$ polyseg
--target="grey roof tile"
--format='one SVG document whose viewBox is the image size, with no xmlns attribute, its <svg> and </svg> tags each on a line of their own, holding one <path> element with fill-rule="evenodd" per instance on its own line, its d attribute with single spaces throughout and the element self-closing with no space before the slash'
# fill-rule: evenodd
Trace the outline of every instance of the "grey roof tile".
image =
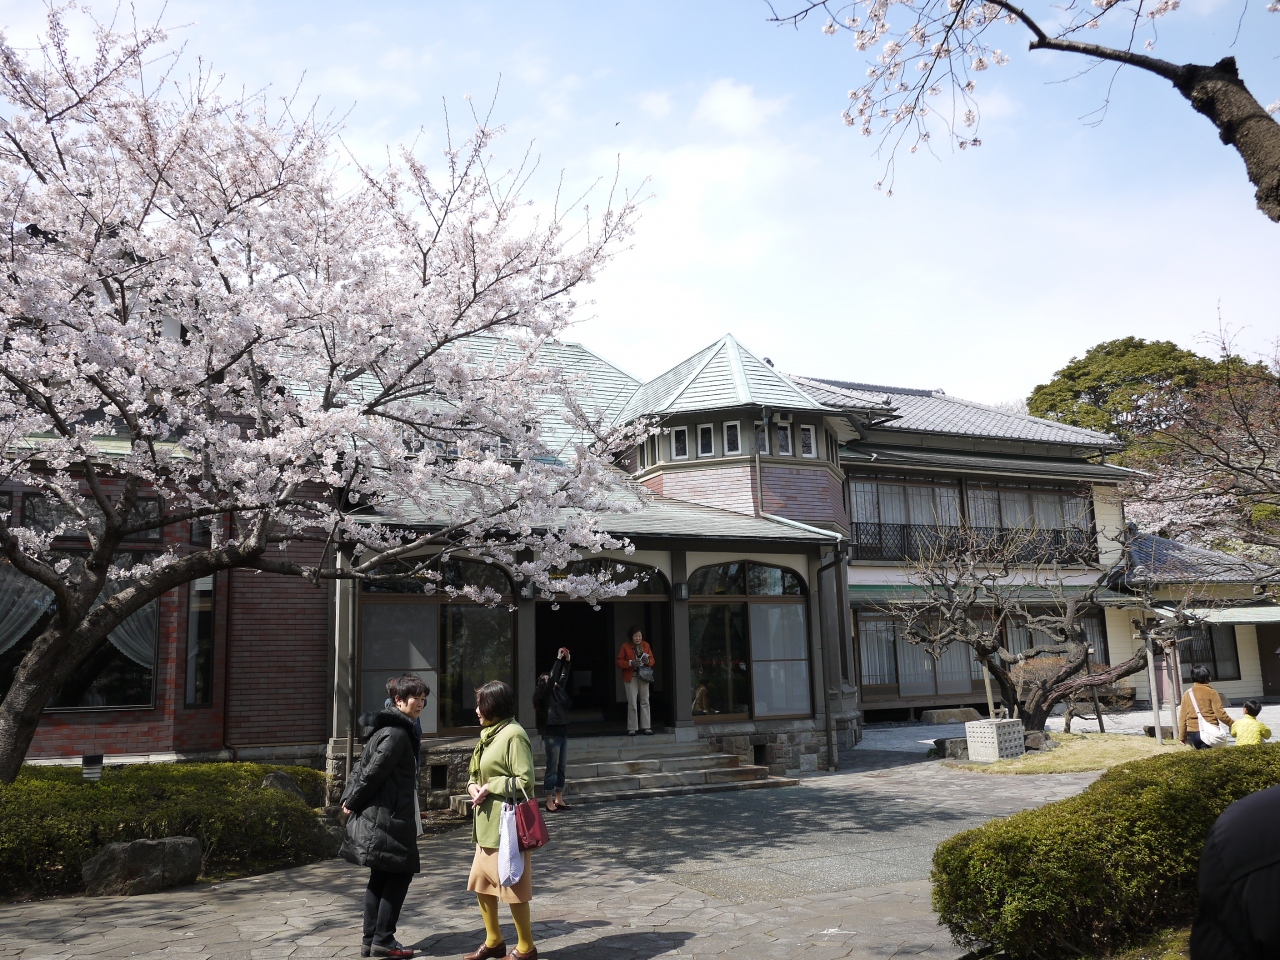
<svg viewBox="0 0 1280 960">
<path fill-rule="evenodd" d="M 1053 479 L 1101 481 L 1124 481 L 1139 475 L 1136 471 L 1108 464 L 1094 463 L 1078 458 L 1061 458 L 988 455 L 891 446 L 858 442 L 845 445 L 841 451 L 842 462 L 852 466 L 875 463 L 877 467 L 898 466 L 905 470 L 916 470 L 1018 476 Z"/>
<path fill-rule="evenodd" d="M 833 408 L 816 399 L 791 380 L 756 357 L 729 334 L 718 341 L 638 388 L 627 403 L 621 415 L 623 421 L 647 415 L 661 415 L 748 406 L 768 406 L 785 410 L 834 412 Z"/>
<path fill-rule="evenodd" d="M 819 382 L 854 391 L 885 392 L 899 417 L 878 429 L 889 431 L 906 431 L 1021 440 L 1114 448 L 1121 446 L 1114 436 L 1022 414 L 1008 412 L 933 390 L 908 389 L 818 378 L 812 378 Z"/>
<path fill-rule="evenodd" d="M 1276 571 L 1272 568 L 1228 554 L 1182 543 L 1156 535 L 1138 534 L 1129 544 L 1129 571 L 1126 578 L 1135 582 L 1158 584 L 1205 583 L 1250 583 L 1275 579 Z"/>
</svg>

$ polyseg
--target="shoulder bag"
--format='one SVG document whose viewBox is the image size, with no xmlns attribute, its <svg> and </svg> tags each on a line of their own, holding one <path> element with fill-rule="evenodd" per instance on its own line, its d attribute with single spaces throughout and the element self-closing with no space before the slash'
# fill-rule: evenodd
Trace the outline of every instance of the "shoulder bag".
<svg viewBox="0 0 1280 960">
<path fill-rule="evenodd" d="M 503 808 L 504 817 L 509 806 L 513 810 L 518 846 L 521 851 L 541 848 L 549 842 L 549 834 L 538 803 L 528 795 L 518 778 L 508 778 L 508 798 Z M 526 798 L 522 801 L 518 801 L 514 788 L 514 783 L 519 783 L 521 791 Z"/>
<path fill-rule="evenodd" d="M 1192 690 L 1188 690 L 1186 694 L 1191 700 L 1198 720 L 1200 741 L 1207 747 L 1213 747 L 1221 745 L 1226 742 L 1226 735 L 1219 724 L 1215 723 L 1211 725 L 1205 720 Z"/>
</svg>

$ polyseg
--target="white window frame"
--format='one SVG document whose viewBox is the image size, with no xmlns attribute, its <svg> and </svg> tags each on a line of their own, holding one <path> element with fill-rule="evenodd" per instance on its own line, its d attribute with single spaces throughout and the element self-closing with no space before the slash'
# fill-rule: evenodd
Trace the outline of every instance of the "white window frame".
<svg viewBox="0 0 1280 960">
<path fill-rule="evenodd" d="M 697 433 L 696 437 L 698 442 L 697 457 L 700 459 L 715 457 L 715 433 L 714 424 L 699 424 L 697 427 Z M 702 448 L 702 439 L 705 430 L 710 439 L 710 444 L 711 448 L 709 452 L 704 452 Z"/>
<path fill-rule="evenodd" d="M 771 449 L 768 425 L 762 421 L 755 421 L 755 437 L 752 439 L 756 446 L 756 451 L 763 455 L 769 455 Z M 764 444 L 764 448 L 760 450 L 760 441 L 763 437 Z"/>
<path fill-rule="evenodd" d="M 792 424 L 788 423 L 780 423 L 776 425 L 779 440 L 778 445 L 778 456 L 795 456 L 794 437 L 792 433 Z M 786 434 L 788 451 L 783 450 L 782 436 Z"/>
<path fill-rule="evenodd" d="M 672 427 L 670 438 L 671 459 L 675 461 L 689 460 L 688 426 Z M 676 453 L 676 438 L 677 434 L 683 434 L 685 442 L 685 452 L 683 456 Z"/>
<path fill-rule="evenodd" d="M 799 427 L 800 438 L 799 455 L 808 459 L 817 459 L 818 455 L 817 448 L 817 439 L 816 428 L 811 425 L 802 424 Z M 804 454 L 804 437 L 807 431 L 809 440 L 810 453 Z"/>
<path fill-rule="evenodd" d="M 723 423 L 722 427 L 723 441 L 724 456 L 737 456 L 742 454 L 741 435 L 741 425 L 740 421 L 728 421 Z M 732 425 L 736 429 L 737 437 L 737 443 L 735 447 L 731 449 L 729 441 L 729 429 Z"/>
</svg>

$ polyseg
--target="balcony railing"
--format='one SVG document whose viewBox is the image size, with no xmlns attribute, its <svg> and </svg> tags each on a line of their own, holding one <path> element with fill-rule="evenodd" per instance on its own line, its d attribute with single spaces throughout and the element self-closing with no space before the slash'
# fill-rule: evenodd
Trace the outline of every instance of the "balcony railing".
<svg viewBox="0 0 1280 960">
<path fill-rule="evenodd" d="M 1098 556 L 1096 542 L 1091 532 L 1075 528 L 1026 530 L 989 527 L 963 528 L 907 524 L 853 523 L 851 536 L 854 560 L 916 561 L 938 556 L 959 545 L 963 536 L 971 535 L 981 543 L 988 544 L 993 553 L 1012 549 L 1016 562 L 1031 563 L 1050 562 L 1077 564 L 1096 562 Z"/>
</svg>

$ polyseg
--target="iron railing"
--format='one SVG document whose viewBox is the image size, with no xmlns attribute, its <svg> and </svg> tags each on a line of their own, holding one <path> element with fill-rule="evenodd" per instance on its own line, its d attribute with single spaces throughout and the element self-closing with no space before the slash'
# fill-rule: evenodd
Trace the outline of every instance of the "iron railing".
<svg viewBox="0 0 1280 960">
<path fill-rule="evenodd" d="M 918 561 L 940 556 L 961 543 L 963 538 L 972 537 L 982 544 L 988 544 L 993 553 L 1014 550 L 1013 560 L 1025 563 L 1094 563 L 1098 557 L 1096 541 L 1090 531 L 1075 528 L 1059 529 L 1014 529 L 990 527 L 967 528 L 909 524 L 853 523 L 851 535 L 854 560 Z"/>
</svg>

